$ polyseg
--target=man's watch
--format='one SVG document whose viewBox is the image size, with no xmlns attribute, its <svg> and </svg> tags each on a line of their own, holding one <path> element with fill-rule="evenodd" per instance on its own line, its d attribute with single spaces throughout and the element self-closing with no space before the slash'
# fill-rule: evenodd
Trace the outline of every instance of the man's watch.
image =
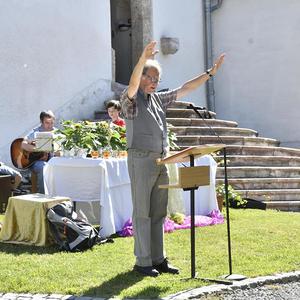
<svg viewBox="0 0 300 300">
<path fill-rule="evenodd" d="M 206 73 L 210 78 L 213 77 L 213 76 L 208 69 L 207 71 L 206 69 Z"/>
</svg>

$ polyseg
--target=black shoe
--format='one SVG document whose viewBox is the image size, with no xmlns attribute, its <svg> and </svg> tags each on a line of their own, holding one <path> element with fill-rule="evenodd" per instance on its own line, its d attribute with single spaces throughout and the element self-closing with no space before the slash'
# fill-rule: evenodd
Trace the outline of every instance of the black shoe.
<svg viewBox="0 0 300 300">
<path fill-rule="evenodd" d="M 156 269 L 151 266 L 142 267 L 142 266 L 135 265 L 134 268 L 135 271 L 139 272 L 139 273 L 147 276 L 156 277 L 160 274 L 159 273 Z"/>
<path fill-rule="evenodd" d="M 163 262 L 157 265 L 153 265 L 153 269 L 154 267 L 158 272 L 163 273 L 179 274 L 179 269 L 173 266 L 168 262 L 167 258 L 165 258 Z"/>
</svg>

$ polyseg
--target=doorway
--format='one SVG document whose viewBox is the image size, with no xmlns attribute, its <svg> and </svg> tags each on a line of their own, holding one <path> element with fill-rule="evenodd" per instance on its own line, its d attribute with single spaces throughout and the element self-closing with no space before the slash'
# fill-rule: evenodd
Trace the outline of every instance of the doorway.
<svg viewBox="0 0 300 300">
<path fill-rule="evenodd" d="M 128 85 L 130 77 L 132 70 L 132 36 L 131 17 L 131 13 L 130 0 L 110 0 L 111 7 L 111 34 L 112 46 L 114 54 L 114 67 L 115 81 L 124 85 Z"/>
</svg>

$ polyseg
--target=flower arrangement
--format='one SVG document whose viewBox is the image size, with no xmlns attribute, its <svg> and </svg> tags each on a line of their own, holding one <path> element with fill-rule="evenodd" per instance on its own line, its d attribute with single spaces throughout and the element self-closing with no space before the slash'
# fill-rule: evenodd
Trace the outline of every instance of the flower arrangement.
<svg viewBox="0 0 300 300">
<path fill-rule="evenodd" d="M 87 121 L 80 121 L 76 122 L 72 120 L 63 120 L 60 124 L 60 128 L 55 131 L 55 140 L 61 147 L 65 151 L 74 151 L 76 155 L 79 150 L 84 150 L 87 154 L 100 149 L 104 149 L 108 148 L 112 150 L 117 150 L 121 151 L 126 150 L 126 128 L 110 124 L 106 121 L 95 122 Z M 177 139 L 176 134 L 168 129 L 168 140 L 171 150 L 175 150 L 179 148 L 175 142 Z M 172 126 L 169 123 L 168 126 Z"/>
<path fill-rule="evenodd" d="M 175 150 L 179 150 L 181 148 L 176 144 L 177 138 L 176 133 L 170 130 L 171 129 L 169 128 L 174 126 L 168 123 L 167 124 L 167 129 L 168 141 L 170 150 L 175 151 Z"/>
<path fill-rule="evenodd" d="M 185 219 L 185 215 L 181 213 L 172 213 L 169 217 L 169 219 L 176 223 L 181 225 L 182 224 L 183 224 Z"/>
<path fill-rule="evenodd" d="M 97 122 L 83 121 L 76 122 L 72 120 L 65 120 L 61 122 L 61 128 L 56 130 L 56 141 L 62 146 L 63 150 L 74 150 L 82 149 L 89 153 L 94 150 L 106 148 L 110 148 L 113 150 L 126 150 L 126 145 L 125 128 L 117 126 L 110 126 L 108 122 L 104 121 Z"/>
<path fill-rule="evenodd" d="M 228 185 L 228 193 L 229 207 L 240 208 L 242 208 L 246 206 L 247 202 L 247 200 L 243 199 L 240 193 L 235 190 L 231 185 Z M 221 200 L 222 198 L 222 205 L 225 204 L 226 191 L 225 190 L 225 184 L 220 184 L 216 186 L 216 192 L 218 198 L 219 196 Z"/>
</svg>

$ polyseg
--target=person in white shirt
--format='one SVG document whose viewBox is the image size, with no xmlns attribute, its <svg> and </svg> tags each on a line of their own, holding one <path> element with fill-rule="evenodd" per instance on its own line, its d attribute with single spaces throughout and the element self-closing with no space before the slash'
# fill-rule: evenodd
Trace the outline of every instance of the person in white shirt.
<svg viewBox="0 0 300 300">
<path fill-rule="evenodd" d="M 28 152 L 32 152 L 36 150 L 36 146 L 34 138 L 36 132 L 51 132 L 55 129 L 54 125 L 55 121 L 55 117 L 54 113 L 50 110 L 46 111 L 42 111 L 40 114 L 40 120 L 41 124 L 25 136 L 22 144 L 22 148 Z M 46 153 L 45 151 L 39 160 L 35 161 L 30 168 L 34 172 L 37 174 L 37 189 L 38 193 L 44 194 L 43 168 L 47 163 L 52 156 L 53 158 L 53 153 Z"/>
</svg>

